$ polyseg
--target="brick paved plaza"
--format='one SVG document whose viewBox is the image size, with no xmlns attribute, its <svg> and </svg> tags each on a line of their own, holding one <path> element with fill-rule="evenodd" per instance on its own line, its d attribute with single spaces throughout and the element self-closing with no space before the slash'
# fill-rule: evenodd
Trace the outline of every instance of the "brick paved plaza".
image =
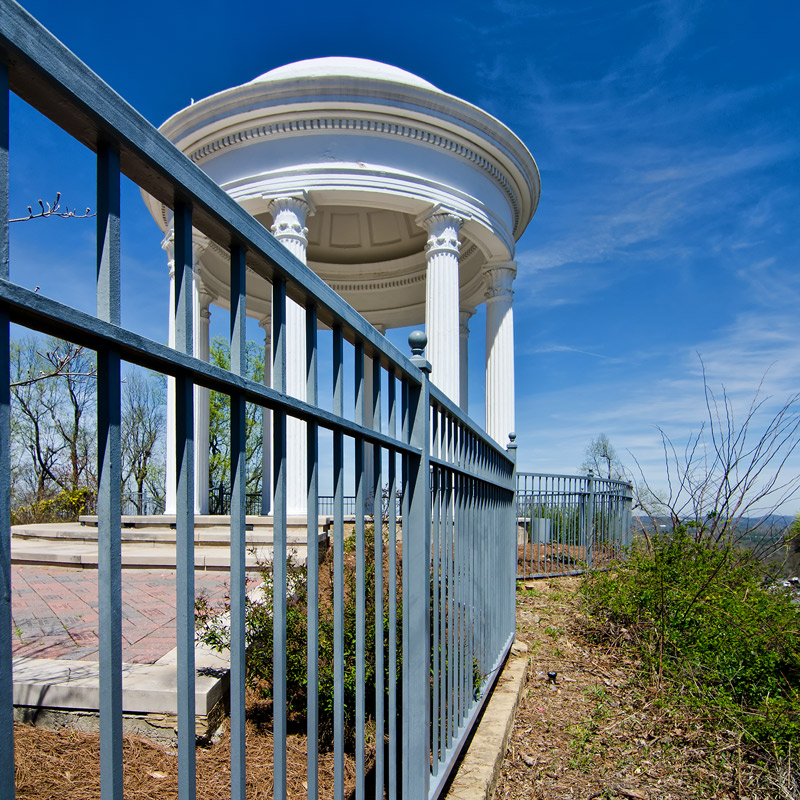
<svg viewBox="0 0 800 800">
<path fill-rule="evenodd" d="M 98 595 L 96 570 L 46 566 L 14 564 L 12 568 L 12 613 L 14 638 L 13 655 L 20 656 L 98 661 Z M 122 574 L 122 659 L 129 663 L 153 663 L 176 646 L 175 595 L 175 570 L 124 570 Z M 195 588 L 197 594 L 203 592 L 212 599 L 219 600 L 225 595 L 229 575 L 225 572 L 196 571 Z"/>
</svg>

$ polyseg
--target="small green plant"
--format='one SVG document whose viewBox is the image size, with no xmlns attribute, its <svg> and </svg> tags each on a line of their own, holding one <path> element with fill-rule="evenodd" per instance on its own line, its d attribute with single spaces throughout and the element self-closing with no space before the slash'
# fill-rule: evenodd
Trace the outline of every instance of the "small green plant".
<svg viewBox="0 0 800 800">
<path fill-rule="evenodd" d="M 287 709 L 290 719 L 300 722 L 305 719 L 308 699 L 307 670 L 307 618 L 309 599 L 307 595 L 307 568 L 289 556 L 287 560 L 286 657 Z M 246 678 L 248 685 L 266 698 L 272 698 L 273 642 L 273 574 L 271 562 L 260 565 L 262 584 L 259 591 L 246 598 Z M 319 680 L 318 689 L 320 734 L 324 743 L 332 736 L 334 711 L 334 605 L 333 552 L 330 548 L 321 562 L 319 571 L 320 595 L 312 600 L 318 608 L 319 656 Z M 344 663 L 343 703 L 346 733 L 352 739 L 355 727 L 355 701 L 357 680 L 356 657 L 356 630 L 358 607 L 356 588 L 355 545 L 348 538 L 345 542 L 343 611 L 344 621 L 343 639 Z M 366 635 L 365 640 L 364 679 L 366 712 L 369 719 L 375 712 L 375 572 L 373 560 L 367 556 L 365 560 L 365 594 L 363 611 Z M 199 640 L 218 651 L 229 648 L 230 632 L 225 614 L 231 610 L 228 596 L 220 607 L 211 604 L 205 596 L 199 596 L 195 606 L 195 621 Z M 388 592 L 384 575 L 384 603 L 383 628 L 385 684 L 388 688 L 389 643 Z M 397 616 L 397 654 L 401 652 L 402 623 L 399 602 Z M 398 681 L 402 666 L 398 655 Z M 367 534 L 368 550 L 371 537 Z"/>
<path fill-rule="evenodd" d="M 659 534 L 634 546 L 627 561 L 611 572 L 591 574 L 583 583 L 583 597 L 601 635 L 636 645 L 644 666 L 654 678 L 665 704 L 680 702 L 703 709 L 705 716 L 714 718 L 722 728 L 741 730 L 743 741 L 763 753 L 785 754 L 800 738 L 800 613 L 786 591 L 765 580 L 754 554 L 703 537 L 693 528 L 679 526 L 670 534 Z"/>
</svg>

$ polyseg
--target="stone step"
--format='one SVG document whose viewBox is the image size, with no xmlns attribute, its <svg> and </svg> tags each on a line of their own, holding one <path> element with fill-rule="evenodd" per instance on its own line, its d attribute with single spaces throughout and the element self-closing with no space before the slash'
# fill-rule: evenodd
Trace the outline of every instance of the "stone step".
<svg viewBox="0 0 800 800">
<path fill-rule="evenodd" d="M 75 523 L 55 523 L 19 525 L 11 527 L 12 539 L 58 543 L 93 543 L 97 541 L 97 526 L 79 522 Z M 175 545 L 175 528 L 162 524 L 161 526 L 123 527 L 121 533 L 122 542 L 134 544 L 168 544 Z M 213 547 L 228 547 L 230 543 L 230 528 L 216 517 L 217 525 L 194 525 L 194 541 L 196 546 Z M 246 541 L 249 546 L 268 546 L 273 544 L 273 530 L 271 523 L 247 525 Z M 305 546 L 307 531 L 305 519 L 301 525 L 287 526 L 287 542 L 293 546 Z M 328 518 L 320 518 L 318 525 L 318 538 L 320 542 L 326 541 L 331 527 Z"/>
</svg>

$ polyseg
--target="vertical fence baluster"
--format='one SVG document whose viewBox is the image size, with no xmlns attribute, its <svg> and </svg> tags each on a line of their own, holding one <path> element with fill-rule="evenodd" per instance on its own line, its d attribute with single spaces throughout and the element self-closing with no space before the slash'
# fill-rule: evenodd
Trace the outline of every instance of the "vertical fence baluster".
<svg viewBox="0 0 800 800">
<path fill-rule="evenodd" d="M 356 583 L 355 595 L 356 625 L 356 706 L 355 710 L 356 724 L 355 732 L 356 786 L 356 800 L 363 800 L 365 787 L 365 685 L 365 607 L 366 603 L 365 590 L 365 533 L 364 514 L 365 506 L 364 485 L 365 452 L 364 439 L 358 435 L 355 439 L 355 493 Z M 354 367 L 354 381 L 355 421 L 360 425 L 364 425 L 365 408 L 364 387 L 364 351 L 362 342 L 358 341 L 355 346 Z"/>
<path fill-rule="evenodd" d="M 231 800 L 245 800 L 246 781 L 245 702 L 245 674 L 246 640 L 245 621 L 246 561 L 246 402 L 242 393 L 234 393 L 230 399 L 230 483 L 231 487 L 230 518 L 230 727 L 231 753 Z M 230 253 L 230 366 L 233 373 L 240 376 L 246 376 L 246 269 L 244 249 L 234 244 Z"/>
<path fill-rule="evenodd" d="M 9 316 L 4 309 L 0 309 L 0 739 L 4 744 L 0 749 L 0 786 L 7 787 L 9 795 L 13 800 L 15 771 L 14 762 L 11 586 L 10 501 L 10 336 Z M 9 104 L 8 71 L 5 63 L 0 61 L 0 279 L 9 280 Z"/>
<path fill-rule="evenodd" d="M 334 508 L 334 681 L 334 797 L 339 800 L 344 797 L 344 588 L 343 565 L 344 554 L 343 543 L 344 533 L 343 529 L 344 469 L 343 435 L 339 429 L 333 432 Z M 343 333 L 340 325 L 333 328 L 333 412 L 342 418 L 344 409 L 343 386 Z"/>
<path fill-rule="evenodd" d="M 319 644 L 319 552 L 318 548 L 319 486 L 318 466 L 319 454 L 319 425 L 310 420 L 307 424 L 307 646 L 307 796 L 310 800 L 318 798 L 318 730 Z M 318 405 L 318 377 L 317 354 L 318 330 L 316 305 L 309 305 L 306 310 L 306 346 L 307 350 L 306 373 L 306 385 L 307 403 Z"/>
<path fill-rule="evenodd" d="M 287 576 L 286 571 L 287 475 L 287 416 L 284 410 L 274 410 L 273 415 L 273 492 L 274 499 L 273 528 L 272 590 L 273 618 L 273 793 L 275 800 L 283 800 L 286 795 L 286 731 L 287 719 L 286 696 L 286 652 Z M 286 287 L 284 279 L 276 278 L 273 282 L 272 302 L 273 344 L 273 387 L 284 394 L 287 390 L 286 347 Z"/>
<path fill-rule="evenodd" d="M 452 573 L 452 564 L 453 542 L 450 529 L 445 532 L 442 560 L 443 564 L 441 608 L 442 627 L 441 644 L 443 652 L 440 661 L 442 673 L 443 696 L 442 709 L 443 719 L 441 725 L 443 744 L 444 748 L 448 750 L 451 745 L 453 734 L 454 683 L 453 679 L 455 666 L 452 662 L 454 621 L 453 606 Z"/>
<path fill-rule="evenodd" d="M 381 468 L 382 462 L 382 449 L 377 443 L 372 446 L 373 460 L 373 524 L 374 546 L 375 602 L 375 673 L 376 677 L 375 694 L 375 740 L 376 744 L 375 763 L 375 798 L 383 798 L 384 774 L 384 731 L 385 727 L 384 712 L 385 691 L 384 658 L 384 614 L 383 610 L 384 598 L 382 484 Z M 373 431 L 381 432 L 381 366 L 379 354 L 374 354 L 372 360 L 373 375 L 372 379 L 373 395 L 370 399 L 372 404 Z"/>
<path fill-rule="evenodd" d="M 412 357 L 412 362 L 422 370 L 421 384 L 407 384 L 407 397 L 408 443 L 418 451 L 406 457 L 402 489 L 407 497 L 403 522 L 403 565 L 402 592 L 403 614 L 403 705 L 402 714 L 403 760 L 402 797 L 427 799 L 430 776 L 430 754 L 429 741 L 430 707 L 429 681 L 430 677 L 430 547 L 431 525 L 430 484 L 430 406 L 428 376 L 431 365 L 419 354 Z"/>
<path fill-rule="evenodd" d="M 117 351 L 105 348 L 97 352 L 98 533 L 99 666 L 100 670 L 99 702 L 101 751 L 100 756 L 101 797 L 122 799 L 122 644 L 121 621 L 121 522 L 120 357 Z M 120 189 L 119 151 L 104 142 L 98 147 L 97 208 L 97 315 L 101 320 L 120 325 Z"/>
<path fill-rule="evenodd" d="M 432 687 L 431 746 L 433 757 L 433 775 L 437 776 L 440 762 L 439 752 L 444 746 L 439 735 L 439 722 L 441 714 L 440 657 L 441 646 L 440 639 L 440 622 L 436 618 L 440 600 L 440 554 L 444 533 L 440 515 L 441 505 L 441 469 L 438 465 L 431 468 L 432 492 L 431 496 L 432 508 L 432 606 L 434 617 L 432 636 L 432 670 L 431 683 Z M 439 436 L 439 416 L 434 410 L 432 433 L 434 444 Z"/>
<path fill-rule="evenodd" d="M 396 478 L 397 456 L 394 451 L 390 451 L 388 461 L 389 511 L 388 596 L 389 613 L 388 674 L 389 683 L 388 718 L 388 800 L 397 800 L 398 790 L 398 744 L 397 721 L 397 539 L 397 482 Z M 388 376 L 388 434 L 393 437 L 397 437 L 397 427 L 396 376 L 392 370 Z"/>
<path fill-rule="evenodd" d="M 182 800 L 193 800 L 195 793 L 195 716 L 194 599 L 194 396 L 192 380 L 187 374 L 179 374 L 175 380 L 176 402 L 175 406 L 177 491 L 176 496 L 176 587 L 177 597 L 176 614 L 178 657 L 177 690 L 178 718 L 178 769 L 179 795 Z M 190 355 L 193 351 L 192 287 L 192 214 L 190 205 L 176 201 L 174 213 L 175 259 L 175 347 L 179 352 Z"/>
</svg>

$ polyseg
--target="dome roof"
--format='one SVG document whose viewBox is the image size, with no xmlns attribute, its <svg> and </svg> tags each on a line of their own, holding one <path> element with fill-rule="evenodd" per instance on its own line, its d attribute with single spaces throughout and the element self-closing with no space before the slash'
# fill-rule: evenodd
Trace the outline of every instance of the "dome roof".
<svg viewBox="0 0 800 800">
<path fill-rule="evenodd" d="M 255 84 L 275 81 L 338 77 L 339 78 L 364 78 L 392 82 L 439 92 L 442 92 L 431 83 L 403 69 L 372 60 L 352 57 L 325 57 L 299 61 L 273 69 L 249 82 Z"/>
</svg>

